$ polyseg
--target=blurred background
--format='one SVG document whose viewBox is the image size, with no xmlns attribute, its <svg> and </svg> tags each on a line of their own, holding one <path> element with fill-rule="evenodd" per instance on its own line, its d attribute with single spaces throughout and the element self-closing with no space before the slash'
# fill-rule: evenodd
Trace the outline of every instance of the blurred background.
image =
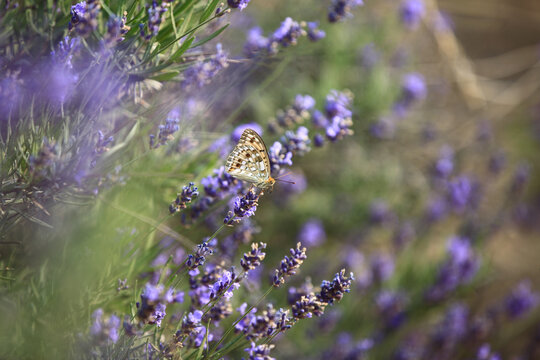
<svg viewBox="0 0 540 360">
<path fill-rule="evenodd" d="M 185 292 L 185 303 L 169 306 L 161 327 L 147 323 L 133 341 L 125 324 L 118 326 L 119 340 L 97 338 L 95 311 L 101 308 L 106 319 L 116 316 L 135 326 L 144 285 L 171 276 L 194 247 L 217 231 L 215 248 L 206 265 L 240 268 L 239 260 L 252 242 L 267 242 L 266 258 L 235 293 L 230 306 L 235 310 L 244 302 L 255 304 L 266 291 L 281 260 L 300 240 L 308 255 L 297 273 L 263 299 L 277 308 L 291 308 L 297 294 L 312 291 L 343 268 L 356 278 L 342 300 L 326 307 L 324 316 L 298 320 L 291 329 L 273 338 L 272 358 L 284 359 L 540 359 L 540 282 L 539 278 L 540 184 L 538 175 L 540 135 L 540 2 L 531 0 L 369 1 L 353 7 L 340 22 L 328 22 L 328 11 L 339 1 L 251 1 L 246 9 L 219 16 L 197 34 L 197 42 L 229 23 L 223 32 L 183 54 L 176 74 L 137 74 L 134 87 L 121 95 L 111 105 L 80 101 L 71 113 L 67 102 L 60 107 L 44 106 L 38 115 L 2 118 L 1 283 L 0 303 L 4 313 L 0 328 L 2 358 L 166 358 L 166 345 L 188 311 L 192 311 L 187 274 L 174 290 Z M 233 130 L 245 125 L 258 129 L 268 148 L 302 126 L 309 128 L 309 151 L 295 151 L 291 166 L 282 169 L 295 184 L 278 183 L 261 197 L 255 215 L 231 227 L 220 227 L 238 194 L 228 192 L 208 209 L 200 205 L 209 191 L 204 179 L 220 168 L 239 137 Z M 327 36 L 313 43 L 305 36 L 271 54 L 252 56 L 246 52 L 246 34 L 257 25 L 268 38 L 288 16 L 300 22 L 316 21 Z M 183 85 L 197 57 L 215 54 L 217 42 L 229 53 L 227 65 L 203 87 L 187 87 Z M 330 115 L 333 89 L 352 99 L 341 104 L 352 111 L 352 132 L 335 140 L 316 119 Z M 2 98 L 7 101 L 10 90 L 5 79 L 16 77 L 18 61 L 6 44 L 2 57 Z M 191 180 L 200 192 L 187 207 L 171 215 L 168 206 Z M 5 140 L 14 123 L 32 120 L 32 132 L 20 132 L 19 138 L 35 139 L 16 143 L 22 154 L 8 157 L 15 144 Z M 54 45 L 67 33 L 69 5 L 54 1 L 66 14 L 57 16 Z M 92 169 L 80 176 L 80 165 L 70 165 L 87 145 L 93 150 Z M 217 339 L 240 314 L 235 313 L 214 326 Z M 299 112 L 297 94 L 312 96 L 315 106 Z M 168 124 L 172 118 L 178 126 L 161 144 L 161 125 Z M 258 358 L 240 348 L 224 356 L 231 359 Z M 30 57 L 49 56 L 50 45 L 41 45 Z M 95 141 L 97 130 L 115 138 L 109 143 Z M 101 2 L 121 15 L 122 1 Z M 74 119 L 85 123 L 85 131 L 64 125 Z M 126 38 L 139 36 L 135 21 Z M 27 6 L 27 19 L 40 6 Z M 194 353 L 181 353 L 176 358 L 195 358 Z M 100 18 L 100 32 L 106 33 L 105 19 Z M 159 36 L 170 29 L 164 20 Z M 148 142 L 151 134 L 161 146 Z M 185 1 L 172 4 L 178 10 Z M 90 145 L 76 139 L 87 137 Z M 92 104 L 92 111 L 80 104 Z"/>
</svg>

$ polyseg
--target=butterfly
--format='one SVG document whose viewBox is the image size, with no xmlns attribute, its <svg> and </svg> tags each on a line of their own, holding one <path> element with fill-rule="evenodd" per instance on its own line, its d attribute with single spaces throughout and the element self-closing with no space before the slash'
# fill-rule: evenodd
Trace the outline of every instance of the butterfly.
<svg viewBox="0 0 540 360">
<path fill-rule="evenodd" d="M 267 149 L 261 137 L 253 130 L 248 128 L 242 134 L 237 144 L 228 157 L 226 163 L 226 172 L 238 179 L 249 182 L 261 189 L 273 188 L 275 181 L 271 176 L 271 170 L 270 161 Z"/>
</svg>

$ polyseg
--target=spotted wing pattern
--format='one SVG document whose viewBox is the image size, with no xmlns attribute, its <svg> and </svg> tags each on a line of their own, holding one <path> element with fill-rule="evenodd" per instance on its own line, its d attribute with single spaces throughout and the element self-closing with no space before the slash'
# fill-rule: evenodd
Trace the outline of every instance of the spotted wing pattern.
<svg viewBox="0 0 540 360">
<path fill-rule="evenodd" d="M 241 136 L 238 143 L 229 156 L 226 162 L 226 171 L 233 176 L 241 180 L 253 183 L 257 185 L 266 182 L 270 177 L 270 163 L 266 147 L 261 137 L 253 129 L 246 129 Z"/>
</svg>

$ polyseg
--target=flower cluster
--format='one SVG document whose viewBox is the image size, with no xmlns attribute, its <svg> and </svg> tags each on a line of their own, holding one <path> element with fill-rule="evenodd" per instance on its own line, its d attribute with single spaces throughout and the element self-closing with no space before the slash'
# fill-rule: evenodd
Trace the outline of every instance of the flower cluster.
<svg viewBox="0 0 540 360">
<path fill-rule="evenodd" d="M 467 283 L 472 280 L 480 266 L 480 261 L 478 257 L 473 251 L 469 239 L 460 237 L 453 237 L 448 240 L 447 251 L 448 256 L 447 260 L 443 263 L 438 272 L 435 283 L 426 294 L 427 299 L 431 301 L 439 301 L 445 298 L 459 286 Z"/>
<path fill-rule="evenodd" d="M 222 70 L 228 67 L 228 53 L 223 49 L 222 45 L 218 43 L 216 46 L 216 53 L 207 59 L 203 56 L 199 57 L 197 61 L 184 72 L 184 78 L 181 85 L 185 88 L 199 87 L 200 88 L 211 82 L 214 77 Z"/>
<path fill-rule="evenodd" d="M 158 127 L 157 142 L 156 141 L 156 136 L 152 134 L 150 136 L 150 148 L 154 149 L 159 147 L 174 139 L 173 135 L 180 130 L 179 124 L 180 122 L 180 113 L 178 109 L 172 109 L 167 116 L 165 124 Z"/>
<path fill-rule="evenodd" d="M 212 245 L 205 241 L 197 246 L 196 249 L 195 254 L 189 254 L 186 262 L 186 266 L 191 270 L 195 270 L 200 266 L 204 264 L 206 260 L 206 256 L 213 254 Z"/>
<path fill-rule="evenodd" d="M 259 339 L 269 337 L 273 334 L 287 330 L 291 327 L 289 318 L 288 317 L 288 311 L 282 309 L 276 310 L 272 304 L 267 304 L 266 308 L 257 316 L 257 309 L 253 308 L 250 312 L 235 325 L 235 332 L 242 332 L 248 340 Z M 240 314 L 245 314 L 247 305 L 244 303 L 237 309 Z"/>
<path fill-rule="evenodd" d="M 176 195 L 178 196 L 173 203 L 169 206 L 169 210 L 171 214 L 178 212 L 187 207 L 187 204 L 191 203 L 192 199 L 199 195 L 198 189 L 192 181 L 188 185 L 183 187 L 181 193 Z"/>
<path fill-rule="evenodd" d="M 247 272 L 254 269 L 259 266 L 264 259 L 266 255 L 265 251 L 267 244 L 262 242 L 260 243 L 251 243 L 251 250 L 248 252 L 243 254 L 243 258 L 240 261 L 242 268 Z"/>
<path fill-rule="evenodd" d="M 413 29 L 417 28 L 425 13 L 425 8 L 423 0 L 404 0 L 401 4 L 399 12 L 402 23 L 409 29 Z"/>
<path fill-rule="evenodd" d="M 386 139 L 394 137 L 396 126 L 398 121 L 406 116 L 413 105 L 425 98 L 427 93 L 424 77 L 418 73 L 409 73 L 404 75 L 402 79 L 400 95 L 394 105 L 392 114 L 379 118 L 371 127 L 370 131 L 372 136 L 381 139 Z"/>
<path fill-rule="evenodd" d="M 271 350 L 275 347 L 274 345 L 270 344 L 264 344 L 258 345 L 254 342 L 251 342 L 251 344 L 250 348 L 246 348 L 245 351 L 249 353 L 249 360 L 275 360 L 275 358 L 274 358 L 269 355 Z"/>
<path fill-rule="evenodd" d="M 293 126 L 301 124 L 305 121 L 311 117 L 310 110 L 312 110 L 316 103 L 314 99 L 311 96 L 298 94 L 293 105 L 283 111 L 279 111 L 275 119 L 272 119 L 269 125 L 270 130 L 277 132 L 280 128 L 287 129 L 292 128 Z"/>
<path fill-rule="evenodd" d="M 273 286 L 278 287 L 285 282 L 285 277 L 295 275 L 296 271 L 307 257 L 306 252 L 306 248 L 302 246 L 302 244 L 298 241 L 296 248 L 291 248 L 290 251 L 291 256 L 285 256 L 283 260 L 281 261 L 280 268 L 275 270 L 272 282 Z"/>
<path fill-rule="evenodd" d="M 262 52 L 265 52 L 271 55 L 275 55 L 279 51 L 280 47 L 283 48 L 296 45 L 300 37 L 308 36 L 310 40 L 317 41 L 325 37 L 324 31 L 318 29 L 318 23 L 314 22 L 307 23 L 303 22 L 297 22 L 288 16 L 281 24 L 279 28 L 275 30 L 271 36 L 265 37 L 261 28 L 255 27 L 248 31 L 246 42 L 244 46 L 244 51 L 246 55 L 252 57 Z"/>
<path fill-rule="evenodd" d="M 104 311 L 100 308 L 99 308 L 93 312 L 92 317 L 92 324 L 90 328 L 90 335 L 94 343 L 101 344 L 109 342 L 115 343 L 118 341 L 119 337 L 120 317 L 119 319 L 116 315 L 111 315 L 107 320 L 103 319 Z"/>
<path fill-rule="evenodd" d="M 332 0 L 332 3 L 328 10 L 328 18 L 329 22 L 335 22 L 340 21 L 346 18 L 351 16 L 350 11 L 355 7 L 363 5 L 363 0 Z"/>
<path fill-rule="evenodd" d="M 325 134 L 327 139 L 333 142 L 343 139 L 343 137 L 354 134 L 351 128 L 353 124 L 352 119 L 351 103 L 352 101 L 352 94 L 348 92 L 339 92 L 333 89 L 330 94 L 326 98 L 326 102 L 324 112 L 315 111 L 313 115 L 313 123 L 316 128 L 320 128 L 325 130 Z M 322 145 L 322 136 L 319 140 L 315 140 L 315 145 L 318 146 Z"/>
<path fill-rule="evenodd" d="M 104 37 L 104 42 L 107 47 L 111 47 L 115 45 L 120 42 L 124 41 L 124 37 L 130 29 L 130 27 L 126 25 L 126 11 L 122 17 L 113 16 L 108 20 L 107 25 L 107 32 Z"/>
<path fill-rule="evenodd" d="M 79 35 L 85 36 L 91 33 L 96 29 L 98 24 L 97 17 L 101 8 L 100 4 L 98 0 L 88 0 L 86 1 L 82 1 L 76 4 L 71 7 L 71 18 L 68 27 L 70 31 L 75 29 Z"/>
<path fill-rule="evenodd" d="M 505 301 L 505 310 L 507 315 L 512 319 L 520 318 L 527 313 L 540 304 L 540 295 L 532 291 L 531 288 L 530 282 L 526 281 L 523 281 L 516 286 L 508 296 Z"/>
<path fill-rule="evenodd" d="M 153 0 L 151 4 L 147 5 L 148 23 L 147 25 L 148 29 L 148 34 L 146 34 L 145 25 L 141 23 L 139 26 L 140 30 L 141 37 L 147 40 L 158 35 L 163 16 L 163 14 L 167 11 L 171 1 L 165 1 L 160 4 L 155 0 Z"/>
<path fill-rule="evenodd" d="M 164 285 L 154 285 L 147 283 L 141 295 L 141 302 L 137 304 L 138 311 L 137 314 L 139 319 L 146 324 L 156 324 L 157 326 L 161 326 L 161 322 L 167 313 L 165 312 L 167 304 L 176 303 L 182 303 L 184 300 L 184 293 L 182 292 L 175 293 L 174 289 L 170 288 L 166 291 L 164 291 Z"/>
<path fill-rule="evenodd" d="M 227 4 L 228 4 L 230 8 L 237 8 L 240 10 L 242 10 L 246 8 L 250 1 L 251 0 L 227 0 Z"/>
<path fill-rule="evenodd" d="M 231 225 L 239 222 L 243 219 L 254 215 L 258 205 L 259 195 L 254 189 L 250 189 L 245 195 L 241 197 L 237 197 L 234 203 L 233 210 L 228 213 L 224 220 L 224 224 Z"/>
</svg>

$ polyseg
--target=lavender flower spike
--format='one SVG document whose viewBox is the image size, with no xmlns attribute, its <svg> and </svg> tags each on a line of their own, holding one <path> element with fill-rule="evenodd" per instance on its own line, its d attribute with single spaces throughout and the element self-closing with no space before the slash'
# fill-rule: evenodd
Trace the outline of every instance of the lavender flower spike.
<svg viewBox="0 0 540 360">
<path fill-rule="evenodd" d="M 230 225 L 240 222 L 244 218 L 249 217 L 254 215 L 258 205 L 259 196 L 254 189 L 250 189 L 247 194 L 242 197 L 238 197 L 235 202 L 233 211 L 229 211 L 228 215 L 225 217 L 224 222 L 225 224 Z"/>
<path fill-rule="evenodd" d="M 306 248 L 301 246 L 303 245 L 298 241 L 296 248 L 290 249 L 291 257 L 285 256 L 285 258 L 281 261 L 280 268 L 275 270 L 275 274 L 273 278 L 273 286 L 278 287 L 285 282 L 285 277 L 290 276 L 296 274 L 296 271 L 307 257 L 306 254 Z"/>
<path fill-rule="evenodd" d="M 240 261 L 241 266 L 246 272 L 254 269 L 261 264 L 262 260 L 264 260 L 266 253 L 263 251 L 266 249 L 267 243 L 251 243 L 251 251 L 244 253 L 243 257 Z"/>
</svg>

